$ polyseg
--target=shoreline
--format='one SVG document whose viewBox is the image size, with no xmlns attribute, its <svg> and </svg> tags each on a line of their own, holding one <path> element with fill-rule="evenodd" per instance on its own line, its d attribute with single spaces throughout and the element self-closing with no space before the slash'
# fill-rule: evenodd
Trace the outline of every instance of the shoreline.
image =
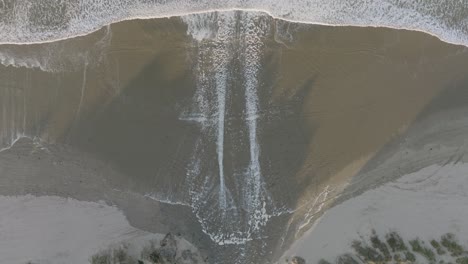
<svg viewBox="0 0 468 264">
<path fill-rule="evenodd" d="M 52 38 L 38 41 L 23 42 L 7 41 L 0 41 L 0 45 L 30 45 L 51 43 L 86 36 L 117 23 L 122 22 L 135 20 L 168 19 L 176 17 L 182 17 L 194 15 L 205 14 L 220 12 L 234 12 L 238 11 L 245 12 L 251 12 L 262 13 L 267 15 L 274 19 L 290 23 L 297 24 L 312 25 L 332 27 L 348 27 L 371 28 L 379 28 L 401 30 L 424 33 L 436 38 L 445 43 L 452 45 L 468 47 L 468 35 L 466 42 L 462 41 L 457 41 L 451 40 L 431 31 L 415 27 L 402 27 L 390 25 L 385 23 L 379 24 L 371 24 L 345 23 L 339 24 L 315 21 L 310 21 L 295 19 L 290 19 L 283 16 L 273 14 L 273 12 L 264 9 L 248 8 L 216 8 L 212 9 L 209 9 L 198 11 L 175 13 L 171 13 L 164 15 L 139 15 L 120 18 L 112 18 L 100 24 L 85 32 L 73 34 L 63 37 Z"/>
</svg>

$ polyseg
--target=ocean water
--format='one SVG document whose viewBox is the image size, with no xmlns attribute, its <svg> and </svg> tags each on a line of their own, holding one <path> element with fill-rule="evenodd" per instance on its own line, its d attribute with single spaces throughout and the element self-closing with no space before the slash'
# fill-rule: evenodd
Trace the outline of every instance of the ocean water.
<svg viewBox="0 0 468 264">
<path fill-rule="evenodd" d="M 240 10 L 252 10 L 266 12 L 274 17 L 295 22 L 341 26 L 346 25 L 386 27 L 423 31 L 437 36 L 444 41 L 464 45 L 468 44 L 468 24 L 467 17 L 468 3 L 463 0 L 454 1 L 450 0 L 439 1 L 435 0 L 422 1 L 402 0 L 366 0 L 362 1 L 324 0 L 297 0 L 282 2 L 267 0 L 220 0 L 216 1 L 198 0 L 183 1 L 179 0 L 141 0 L 137 1 L 123 0 L 102 1 L 96 0 L 65 1 L 57 0 L 34 1 L 30 0 L 5 0 L 0 3 L 0 43 L 15 43 L 20 44 L 52 41 L 87 34 L 107 25 L 120 21 L 141 18 L 155 18 L 179 16 L 195 13 L 204 13 L 213 11 Z"/>
<path fill-rule="evenodd" d="M 137 216 L 131 224 L 146 231 L 162 232 L 171 231 L 178 232 L 205 251 L 212 263 L 272 263 L 333 204 L 350 181 L 381 149 L 404 133 L 441 93 L 464 83 L 467 72 L 468 1 L 290 1 L 283 3 L 271 1 L 12 1 L 0 1 L 0 114 L 0 152 L 15 151 L 14 145 L 21 138 L 31 138 L 38 148 L 59 146 L 68 150 L 78 160 L 83 156 L 104 162 L 91 174 L 105 183 L 102 198 L 109 192 L 129 193 L 159 203 L 147 216 L 158 215 L 154 223 Z M 44 164 L 40 163 L 34 173 L 47 178 Z M 19 163 L 6 159 L 10 174 Z M 86 195 L 64 190 L 62 195 L 82 197 Z M 132 208 L 126 204 L 125 213 L 131 218 Z M 49 154 L 54 157 L 62 155 L 51 148 Z M 109 175 L 107 166 L 119 172 Z M 409 29 L 426 33 L 396 29 Z"/>
</svg>

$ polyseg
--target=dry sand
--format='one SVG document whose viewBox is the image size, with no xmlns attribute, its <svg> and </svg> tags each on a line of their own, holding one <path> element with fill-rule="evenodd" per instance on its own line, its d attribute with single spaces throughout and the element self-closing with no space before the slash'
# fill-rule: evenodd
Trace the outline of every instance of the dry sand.
<svg viewBox="0 0 468 264">
<path fill-rule="evenodd" d="M 54 196 L 47 196 L 37 197 L 30 195 L 23 196 L 0 196 L 0 209 L 3 213 L 0 219 L 1 230 L 0 251 L 0 263 L 45 263 L 55 264 L 64 263 L 87 263 L 91 256 L 115 243 L 143 239 L 150 234 L 131 227 L 122 212 L 115 208 L 102 203 L 86 202 Z"/>
<path fill-rule="evenodd" d="M 466 163 L 451 163 L 444 166 L 434 165 L 425 168 L 417 172 L 403 176 L 397 180 L 366 192 L 361 195 L 346 201 L 327 211 L 313 227 L 290 248 L 277 263 L 282 263 L 293 256 L 301 256 L 309 263 L 317 263 L 321 258 L 333 262 L 338 255 L 349 253 L 353 253 L 351 246 L 352 241 L 367 238 L 371 235 L 371 231 L 375 230 L 380 237 L 384 237 L 387 233 L 394 231 L 400 234 L 406 241 L 417 238 L 426 241 L 439 238 L 446 233 L 453 233 L 459 238 L 462 245 L 466 245 L 468 241 L 468 226 L 466 220 L 468 216 L 468 197 L 467 193 L 468 183 L 466 175 L 468 167 Z M 425 262 L 424 258 L 419 260 L 421 264 Z"/>
</svg>

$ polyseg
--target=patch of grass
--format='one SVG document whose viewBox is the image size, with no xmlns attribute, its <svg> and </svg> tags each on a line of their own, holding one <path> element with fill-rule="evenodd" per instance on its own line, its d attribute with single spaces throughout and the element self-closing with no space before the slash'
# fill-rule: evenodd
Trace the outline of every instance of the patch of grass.
<svg viewBox="0 0 468 264">
<path fill-rule="evenodd" d="M 125 247 L 119 247 L 121 248 L 114 249 L 110 249 L 101 252 L 92 256 L 90 260 L 91 264 L 137 264 L 137 261 L 127 253 L 127 248 Z"/>
<path fill-rule="evenodd" d="M 395 232 L 390 232 L 390 233 L 386 235 L 386 240 L 388 245 L 389 245 L 393 252 L 403 251 L 407 250 L 407 248 L 402 238 Z"/>
<path fill-rule="evenodd" d="M 411 246 L 413 251 L 420 254 L 426 258 L 430 263 L 435 263 L 435 259 L 436 260 L 434 252 L 430 249 L 422 245 L 419 239 L 415 239 L 410 241 L 409 242 Z"/>
<path fill-rule="evenodd" d="M 459 256 L 463 254 L 464 250 L 461 245 L 460 245 L 456 242 L 455 237 L 453 234 L 449 233 L 441 237 L 441 244 L 450 252 L 452 256 Z"/>
<path fill-rule="evenodd" d="M 393 256 L 393 260 L 398 263 L 404 260 L 400 254 L 399 253 L 395 253 Z"/>
<path fill-rule="evenodd" d="M 456 259 L 456 263 L 459 264 L 468 264 L 468 257 L 463 257 Z"/>
<path fill-rule="evenodd" d="M 99 254 L 93 255 L 91 259 L 91 264 L 110 264 L 110 255 L 106 253 L 101 253 Z"/>
<path fill-rule="evenodd" d="M 410 261 L 412 263 L 416 261 L 416 258 L 414 254 L 408 251 L 406 251 L 405 254 L 405 259 L 406 261 Z"/>
<path fill-rule="evenodd" d="M 149 242 L 149 244 L 144 247 L 140 254 L 140 257 L 142 261 L 144 260 L 148 261 L 152 263 L 158 263 L 162 262 L 162 258 L 160 254 L 159 250 L 157 246 L 157 242 L 155 239 L 153 242 L 153 240 Z"/>
<path fill-rule="evenodd" d="M 340 256 L 339 256 L 336 261 L 336 264 L 359 264 L 359 262 L 355 259 L 354 258 L 351 254 L 345 254 Z"/>
<path fill-rule="evenodd" d="M 162 259 L 158 251 L 156 250 L 155 250 L 149 254 L 149 260 L 153 262 L 154 263 L 161 263 Z"/>
<path fill-rule="evenodd" d="M 360 263 L 371 264 L 411 264 L 415 263 L 434 264 L 468 264 L 468 252 L 459 244 L 454 235 L 449 233 L 441 237 L 440 241 L 437 240 L 423 241 L 417 238 L 409 241 L 404 241 L 397 232 L 386 233 L 385 237 L 385 241 L 380 239 L 373 229 L 372 234 L 368 239 L 361 241 L 356 240 L 352 242 L 351 246 L 354 251 L 352 254 L 347 253 L 339 256 L 334 262 L 329 262 L 323 259 L 318 262 L 318 264 L 356 264 Z M 418 263 L 416 255 L 420 258 Z"/>
<path fill-rule="evenodd" d="M 306 264 L 305 260 L 301 257 L 296 256 L 294 257 L 293 258 L 291 262 L 293 264 Z"/>
<path fill-rule="evenodd" d="M 367 261 L 380 262 L 384 260 L 384 257 L 376 250 L 374 248 L 363 245 L 360 241 L 353 241 L 352 244 L 352 248 L 356 251 L 357 255 L 361 256 L 365 261 Z"/>
<path fill-rule="evenodd" d="M 123 248 L 119 248 L 113 252 L 114 261 L 117 263 L 128 263 L 130 258 L 127 253 Z"/>
<path fill-rule="evenodd" d="M 390 261 L 392 258 L 392 257 L 388 248 L 386 244 L 380 240 L 374 229 L 370 238 L 372 246 L 376 249 L 377 249 L 383 254 L 384 258 L 386 261 Z"/>
<path fill-rule="evenodd" d="M 404 263 L 409 261 L 410 263 L 415 262 L 416 258 L 414 254 L 408 251 L 404 252 L 396 253 L 393 255 L 393 259 L 395 263 Z M 391 261 L 387 261 L 386 263 L 391 263 Z"/>
<path fill-rule="evenodd" d="M 431 240 L 430 243 L 436 250 L 437 254 L 442 255 L 446 253 L 445 251 L 440 244 L 440 243 L 435 240 Z"/>
</svg>

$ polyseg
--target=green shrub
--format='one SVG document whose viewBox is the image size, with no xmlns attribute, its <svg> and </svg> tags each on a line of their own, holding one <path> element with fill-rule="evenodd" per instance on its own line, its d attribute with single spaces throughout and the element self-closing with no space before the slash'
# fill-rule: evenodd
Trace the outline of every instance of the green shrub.
<svg viewBox="0 0 468 264">
<path fill-rule="evenodd" d="M 419 239 L 415 239 L 410 241 L 409 242 L 411 246 L 413 251 L 422 255 L 431 263 L 434 263 L 435 261 L 435 255 L 433 251 L 426 247 L 422 246 Z"/>
<path fill-rule="evenodd" d="M 91 264 L 110 264 L 110 255 L 106 253 L 101 253 L 99 254 L 95 254 L 97 255 L 92 256 L 91 260 Z"/>
<path fill-rule="evenodd" d="M 447 234 L 441 237 L 440 242 L 436 240 L 429 240 L 430 246 L 420 239 L 416 239 L 408 241 L 409 247 L 405 242 L 396 232 L 391 232 L 385 235 L 385 241 L 381 240 L 373 229 L 372 234 L 369 238 L 370 242 L 353 240 L 351 246 L 355 254 L 345 254 L 341 255 L 333 262 L 329 262 L 323 259 L 318 262 L 318 264 L 347 264 L 370 263 L 379 264 L 402 263 L 418 263 L 415 254 L 421 255 L 424 264 L 428 263 L 433 264 L 468 264 L 468 254 L 458 242 L 453 234 Z M 451 254 L 440 257 L 440 256 L 448 252 Z"/>
<path fill-rule="evenodd" d="M 367 246 L 365 246 L 359 241 L 353 241 L 352 246 L 352 247 L 356 252 L 359 256 L 360 256 L 366 261 L 380 262 L 384 260 L 384 258 L 379 252 L 372 248 Z"/>
<path fill-rule="evenodd" d="M 91 264 L 137 264 L 137 261 L 127 253 L 127 248 L 125 247 L 121 247 L 117 249 L 110 249 L 101 252 L 92 256 L 91 260 Z"/>
<path fill-rule="evenodd" d="M 337 259 L 336 264 L 359 264 L 359 262 L 355 260 L 353 256 L 350 254 L 346 254 L 339 256 Z"/>
<path fill-rule="evenodd" d="M 390 261 L 392 258 L 388 248 L 386 244 L 380 240 L 374 229 L 370 238 L 372 246 L 376 249 L 377 249 L 383 254 L 384 258 L 386 261 Z"/>
<path fill-rule="evenodd" d="M 463 252 L 464 251 L 462 247 L 455 241 L 455 237 L 453 234 L 449 233 L 441 237 L 441 244 L 450 252 L 452 256 L 460 256 Z"/>
<path fill-rule="evenodd" d="M 456 261 L 457 264 L 468 264 L 468 257 L 461 257 L 460 259 L 459 257 Z"/>
<path fill-rule="evenodd" d="M 149 256 L 149 259 L 154 263 L 160 263 L 161 261 L 161 257 L 158 251 L 156 250 L 152 252 L 151 252 Z"/>
<path fill-rule="evenodd" d="M 386 240 L 393 252 L 403 251 L 407 250 L 407 248 L 402 238 L 395 232 L 390 232 L 390 233 L 386 235 Z"/>
<path fill-rule="evenodd" d="M 445 251 L 440 244 L 441 243 L 439 243 L 435 240 L 431 240 L 430 243 L 436 250 L 437 254 L 442 255 L 446 253 Z"/>
<path fill-rule="evenodd" d="M 412 262 L 412 263 L 416 261 L 416 258 L 414 254 L 408 251 L 406 251 L 405 254 L 405 260 L 408 261 Z"/>
<path fill-rule="evenodd" d="M 291 263 L 294 264 L 304 264 L 307 262 L 301 257 L 295 256 L 294 258 L 293 256 Z"/>
</svg>

